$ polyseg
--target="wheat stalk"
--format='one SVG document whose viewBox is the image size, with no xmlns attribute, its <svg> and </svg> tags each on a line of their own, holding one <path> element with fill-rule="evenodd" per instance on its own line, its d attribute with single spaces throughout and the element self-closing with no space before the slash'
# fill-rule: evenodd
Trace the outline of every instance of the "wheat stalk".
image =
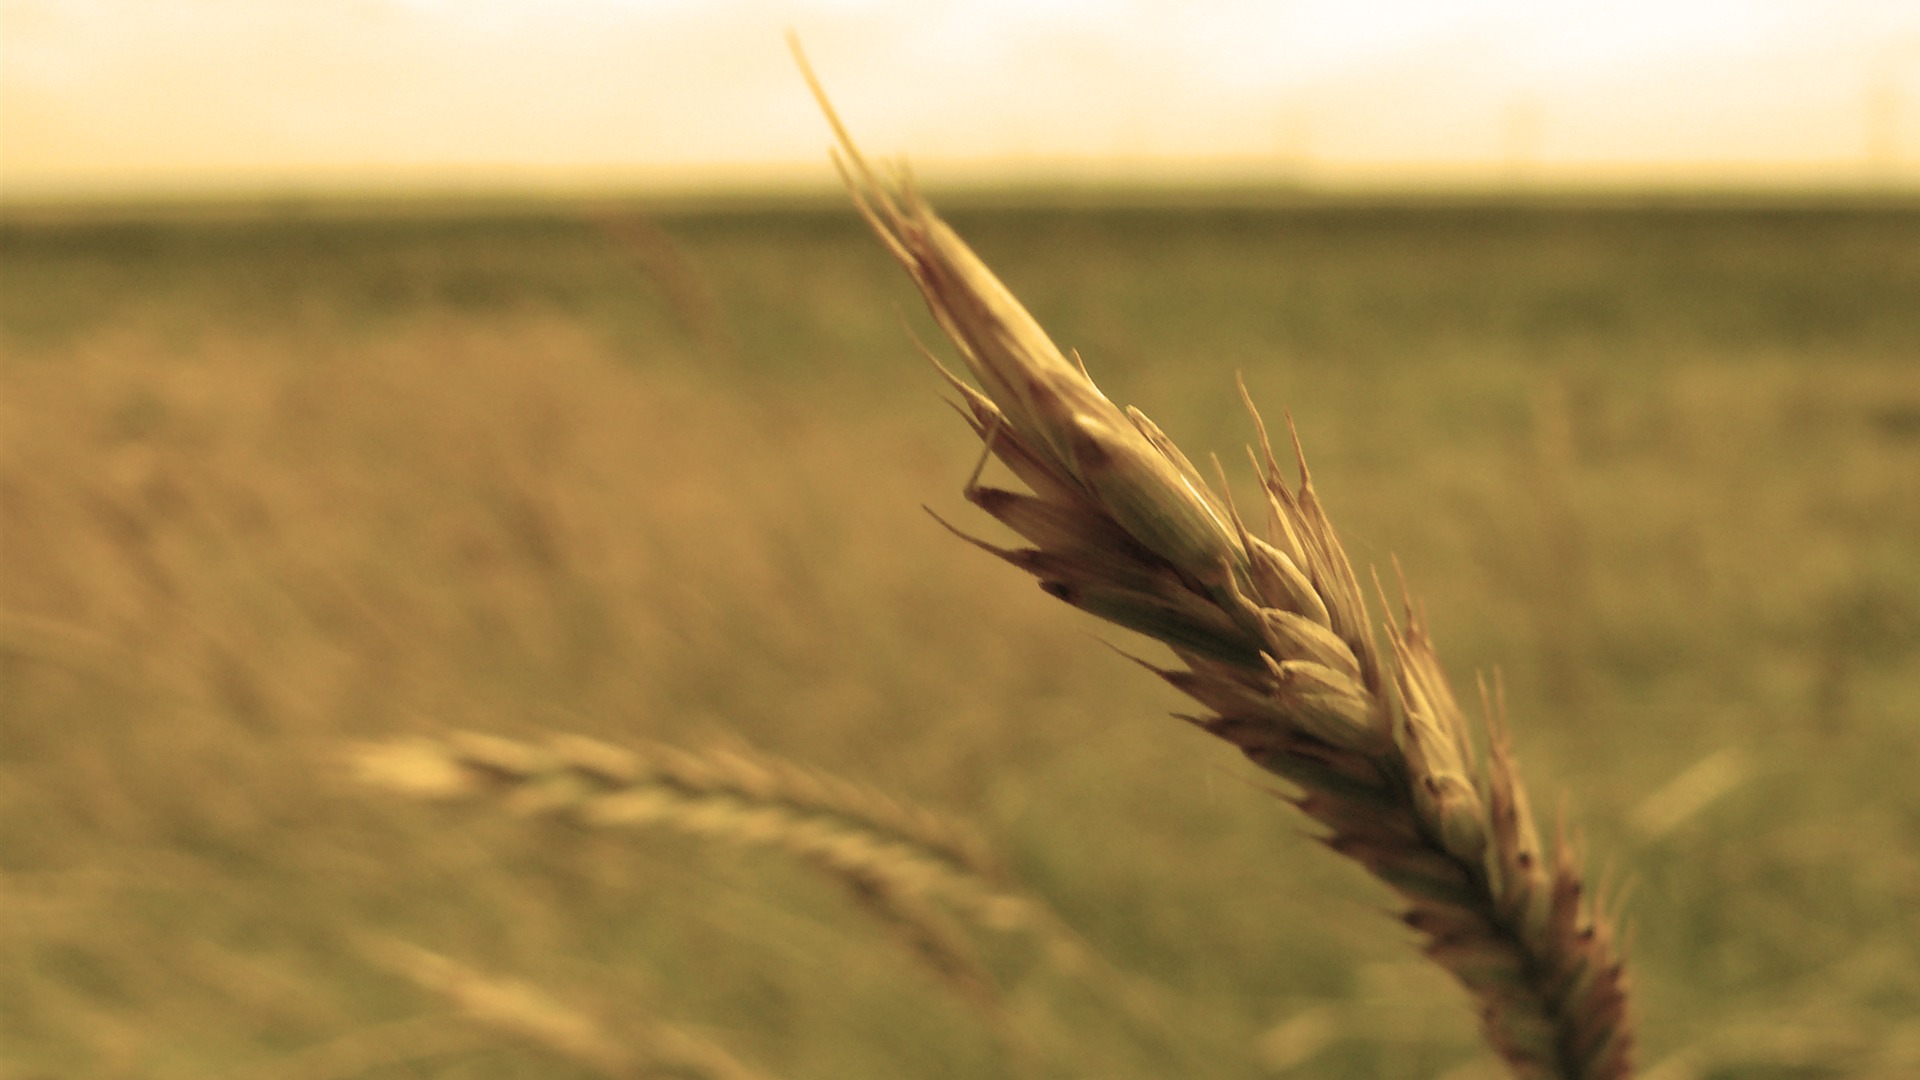
<svg viewBox="0 0 1920 1080">
<path fill-rule="evenodd" d="M 1227 494 L 1216 493 L 1184 454 L 1142 412 L 1117 407 L 1095 386 L 1076 355 L 1070 362 L 1011 293 L 920 197 L 904 174 L 885 184 L 857 150 L 795 43 L 793 51 L 838 140 L 834 157 L 857 208 L 913 280 L 984 393 L 941 368 L 987 453 L 997 457 L 1031 490 L 1023 494 L 967 482 L 966 497 L 1033 545 L 1011 550 L 967 539 L 1037 578 L 1045 591 L 1091 614 L 1165 642 L 1182 662 L 1176 669 L 1145 665 L 1210 711 L 1188 719 L 1299 789 L 1293 804 L 1325 828 L 1324 844 L 1360 864 L 1399 894 L 1428 954 L 1477 999 L 1486 1038 L 1519 1077 L 1611 1080 L 1631 1075 L 1633 1040 L 1621 955 L 1609 920 L 1587 894 L 1563 829 L 1546 856 L 1516 772 L 1495 694 L 1488 696 L 1487 754 L 1480 755 L 1414 606 L 1408 601 L 1404 626 L 1390 620 L 1385 655 L 1377 647 L 1363 592 L 1314 488 L 1296 436 L 1293 445 L 1300 483 L 1291 486 L 1275 461 L 1259 413 L 1245 400 L 1258 432 L 1267 535 L 1252 533 Z"/>
</svg>

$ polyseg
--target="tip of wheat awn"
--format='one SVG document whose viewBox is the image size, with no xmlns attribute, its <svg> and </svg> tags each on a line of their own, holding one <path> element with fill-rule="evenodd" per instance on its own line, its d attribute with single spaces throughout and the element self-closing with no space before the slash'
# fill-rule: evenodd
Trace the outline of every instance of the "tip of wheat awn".
<svg viewBox="0 0 1920 1080">
<path fill-rule="evenodd" d="M 1070 362 L 1007 288 L 919 196 L 903 169 L 885 178 L 858 151 L 795 43 L 796 57 L 837 139 L 834 157 L 859 212 L 918 288 L 979 389 L 953 378 L 968 421 L 987 449 L 1029 487 L 1027 494 L 967 485 L 967 498 L 1033 545 L 1011 550 L 973 541 L 1034 578 L 1048 593 L 1114 623 L 1161 640 L 1181 663 L 1155 672 L 1211 711 L 1193 721 L 1301 790 L 1295 804 L 1322 827 L 1327 847 L 1357 862 L 1398 893 L 1429 957 L 1455 977 L 1480 1005 L 1484 1035 L 1518 1077 L 1611 1080 L 1631 1075 L 1633 1043 L 1620 950 L 1607 920 L 1588 895 L 1566 842 L 1543 856 L 1500 721 L 1491 719 L 1483 758 L 1414 604 L 1388 626 L 1386 651 L 1377 644 L 1365 597 L 1293 436 L 1297 485 L 1279 468 L 1255 410 L 1268 529 L 1254 536 L 1226 496 L 1213 490 L 1171 440 L 1138 410 L 1120 408 L 1100 392 L 1077 357 Z"/>
</svg>

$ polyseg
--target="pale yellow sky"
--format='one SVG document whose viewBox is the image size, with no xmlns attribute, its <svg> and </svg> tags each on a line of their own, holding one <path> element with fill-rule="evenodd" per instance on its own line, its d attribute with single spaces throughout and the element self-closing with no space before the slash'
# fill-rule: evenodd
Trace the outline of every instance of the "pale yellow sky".
<svg viewBox="0 0 1920 1080">
<path fill-rule="evenodd" d="M 812 0 L 0 0 L 0 192 L 7 196 L 571 188 L 827 181 L 826 133 L 785 50 L 784 31 L 796 29 L 851 126 L 871 152 L 909 155 L 931 180 L 1015 177 L 1285 179 L 1328 184 L 1383 182 L 1920 183 L 1920 0 L 1437 0 L 1309 0 L 1205 3 L 1042 0 L 900 3 Z"/>
</svg>

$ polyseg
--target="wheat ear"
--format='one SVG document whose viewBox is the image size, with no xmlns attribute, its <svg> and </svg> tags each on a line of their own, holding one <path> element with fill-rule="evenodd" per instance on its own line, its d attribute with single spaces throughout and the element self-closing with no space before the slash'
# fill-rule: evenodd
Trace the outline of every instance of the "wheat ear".
<svg viewBox="0 0 1920 1080">
<path fill-rule="evenodd" d="M 1163 1031 L 1163 1016 L 1148 991 L 1099 957 L 1046 905 L 1020 892 L 982 838 L 955 821 L 856 784 L 738 747 L 697 753 L 658 744 L 636 743 L 629 749 L 574 736 L 554 736 L 543 746 L 473 733 L 374 744 L 356 748 L 350 759 L 362 782 L 427 799 L 491 798 L 515 813 L 559 816 L 588 827 L 663 827 L 713 840 L 779 850 L 818 870 L 845 889 L 856 906 L 891 933 L 923 969 L 981 1015 L 1015 1063 L 1027 1068 L 1033 1051 L 1010 1025 L 998 984 L 971 939 L 959 932 L 948 912 L 979 928 L 1027 935 L 1055 969 L 1081 978 L 1114 997 L 1133 1019 Z"/>
<path fill-rule="evenodd" d="M 838 140 L 835 160 L 860 212 L 911 277 L 984 393 L 942 369 L 985 447 L 1031 489 L 1023 494 L 968 482 L 967 498 L 1033 545 L 1013 550 L 971 541 L 1037 578 L 1043 590 L 1091 614 L 1163 641 L 1183 663 L 1174 670 L 1145 665 L 1211 711 L 1189 719 L 1299 789 L 1293 804 L 1325 828 L 1324 842 L 1392 887 L 1406 903 L 1405 921 L 1424 937 L 1426 954 L 1456 977 L 1479 1002 L 1485 1036 L 1518 1076 L 1605 1080 L 1631 1075 L 1633 1042 L 1620 952 L 1608 921 L 1588 898 L 1564 837 L 1546 860 L 1499 721 L 1493 718 L 1484 761 L 1414 610 L 1389 630 L 1390 654 L 1379 652 L 1360 586 L 1318 497 L 1295 437 L 1299 485 L 1290 486 L 1274 458 L 1256 410 L 1267 536 L 1257 537 L 1168 437 L 1138 410 L 1115 407 L 951 229 L 928 208 L 905 176 L 884 184 L 855 147 L 795 43 L 795 54 Z"/>
<path fill-rule="evenodd" d="M 473 733 L 373 744 L 355 749 L 351 762 L 361 781 L 427 799 L 492 796 L 517 813 L 559 816 L 595 827 L 661 827 L 736 844 L 782 850 L 839 878 L 869 904 L 880 897 L 937 898 L 985 926 L 1000 929 L 1031 928 L 1037 916 L 1034 902 L 1015 893 L 985 843 L 957 823 L 863 787 L 737 748 L 694 753 L 663 745 L 638 743 L 628 749 L 576 736 L 555 736 L 542 746 Z M 905 919 L 912 908 L 903 905 L 888 914 Z"/>
<path fill-rule="evenodd" d="M 1016 1059 L 1031 1052 L 1006 1025 L 998 986 L 971 940 L 956 931 L 947 911 L 976 928 L 1026 935 L 1052 967 L 1108 997 L 1146 1032 L 1172 1035 L 1157 989 L 1113 966 L 1084 942 L 1047 904 L 1021 891 L 985 841 L 961 823 L 856 784 L 739 747 L 697 753 L 643 741 L 624 748 L 567 734 L 551 737 L 543 746 L 474 732 L 373 743 L 352 748 L 347 764 L 362 783 L 426 799 L 492 799 L 514 813 L 560 817 L 588 827 L 660 827 L 724 842 L 779 850 L 821 871 L 848 891 L 856 905 L 892 932 L 927 971 L 985 1017 Z"/>
</svg>

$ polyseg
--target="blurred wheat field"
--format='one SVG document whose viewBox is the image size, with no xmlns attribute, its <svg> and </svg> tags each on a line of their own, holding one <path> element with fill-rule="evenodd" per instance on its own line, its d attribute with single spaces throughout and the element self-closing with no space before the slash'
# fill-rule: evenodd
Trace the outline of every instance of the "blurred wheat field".
<svg viewBox="0 0 1920 1080">
<path fill-rule="evenodd" d="M 0 1077 L 590 1076 L 597 1069 L 481 1027 L 368 957 L 366 938 L 396 939 L 536 987 L 617 1035 L 658 1020 L 696 1029 L 773 1076 L 1008 1076 L 995 1035 L 828 887 L 775 857 L 378 798 L 343 778 L 338 752 L 349 740 L 450 730 L 749 744 L 972 820 L 1100 954 L 1164 991 L 1182 1038 L 1169 1045 L 1003 942 L 991 958 L 1045 1076 L 1491 1077 L 1462 994 L 1422 964 L 1371 884 L 1318 849 L 1246 766 L 1165 716 L 1177 700 L 1101 644 L 1145 648 L 1070 612 L 940 530 L 919 505 L 976 528 L 958 493 L 977 451 L 908 336 L 937 337 L 852 212 L 837 206 L 690 211 L 606 208 L 7 219 L 0 245 Z M 1920 486 L 1920 213 L 1911 208 L 1544 205 L 961 207 L 951 219 L 1116 398 L 1146 407 L 1188 450 L 1217 451 L 1240 482 L 1236 370 L 1264 406 L 1290 408 L 1357 563 L 1402 562 L 1457 680 L 1499 666 L 1521 757 L 1536 795 L 1562 791 L 1596 858 L 1635 883 L 1628 914 L 1650 1076 L 1888 1077 L 1920 1066 Z"/>
</svg>

